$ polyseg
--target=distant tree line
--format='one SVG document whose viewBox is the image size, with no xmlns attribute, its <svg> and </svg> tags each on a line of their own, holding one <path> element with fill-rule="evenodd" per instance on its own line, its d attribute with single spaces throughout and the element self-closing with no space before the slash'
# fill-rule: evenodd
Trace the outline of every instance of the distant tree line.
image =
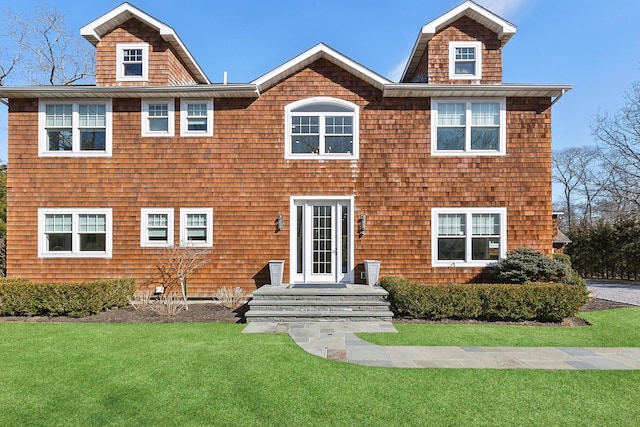
<svg viewBox="0 0 640 427">
<path fill-rule="evenodd" d="M 562 218 L 561 227 L 572 241 L 565 251 L 571 256 L 574 268 L 586 277 L 616 278 L 638 280 L 640 273 L 640 82 L 635 82 L 627 92 L 623 107 L 613 114 L 602 113 L 594 117 L 591 124 L 592 133 L 597 143 L 593 146 L 573 147 L 553 152 L 553 180 L 562 187 L 562 199 L 554 205 L 554 209 L 566 213 Z"/>
</svg>

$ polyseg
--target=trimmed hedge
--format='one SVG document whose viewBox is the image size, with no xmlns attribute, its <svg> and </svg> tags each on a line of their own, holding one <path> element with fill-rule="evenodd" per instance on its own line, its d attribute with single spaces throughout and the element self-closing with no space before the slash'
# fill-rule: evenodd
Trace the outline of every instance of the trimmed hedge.
<svg viewBox="0 0 640 427">
<path fill-rule="evenodd" d="M 131 279 L 115 279 L 76 283 L 34 283 L 24 279 L 0 279 L 0 316 L 60 316 L 81 317 L 91 315 L 107 309 L 128 305 L 135 289 L 135 281 Z"/>
<path fill-rule="evenodd" d="M 435 320 L 447 318 L 460 319 L 479 319 L 517 321 L 532 320 L 558 322 L 565 318 L 576 315 L 580 307 L 588 301 L 589 292 L 585 285 L 576 285 L 549 283 L 534 283 L 517 285 L 509 284 L 452 284 L 448 285 L 416 284 L 400 277 L 383 277 L 379 284 L 389 292 L 391 307 L 395 314 Z"/>
</svg>

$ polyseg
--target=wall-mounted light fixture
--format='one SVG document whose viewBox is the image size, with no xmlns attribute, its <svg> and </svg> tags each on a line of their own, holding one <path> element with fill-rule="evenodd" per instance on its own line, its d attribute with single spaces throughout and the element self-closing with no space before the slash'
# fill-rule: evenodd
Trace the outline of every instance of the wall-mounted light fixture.
<svg viewBox="0 0 640 427">
<path fill-rule="evenodd" d="M 359 235 L 362 236 L 365 234 L 367 227 L 367 218 L 366 214 L 364 214 L 360 216 L 359 221 Z"/>
<path fill-rule="evenodd" d="M 276 232 L 279 232 L 283 230 L 283 216 L 282 214 L 278 214 L 275 221 L 276 228 Z"/>
</svg>

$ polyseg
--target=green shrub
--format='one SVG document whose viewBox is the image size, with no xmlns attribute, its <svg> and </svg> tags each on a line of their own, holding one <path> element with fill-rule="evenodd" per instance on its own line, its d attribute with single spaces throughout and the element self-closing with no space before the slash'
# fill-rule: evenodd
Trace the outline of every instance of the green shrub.
<svg viewBox="0 0 640 427">
<path fill-rule="evenodd" d="M 511 284 L 452 284 L 448 285 L 416 284 L 399 277 L 383 277 L 379 284 L 388 291 L 391 308 L 395 314 L 435 320 L 446 318 L 463 319 L 510 320 L 514 321 L 533 320 L 556 322 L 575 315 L 581 306 L 588 301 L 588 290 L 584 284 L 575 285 L 551 283 L 532 283 L 515 286 Z"/>
<path fill-rule="evenodd" d="M 570 283 L 573 284 L 585 284 L 579 276 L 570 266 L 570 259 L 557 259 L 551 258 L 542 253 L 526 248 L 519 248 L 507 254 L 506 258 L 499 261 L 496 265 L 491 268 L 491 275 L 494 282 L 501 283 L 512 283 L 519 284 L 535 282 Z"/>
<path fill-rule="evenodd" d="M 0 316 L 60 316 L 81 317 L 94 314 L 107 309 L 127 305 L 135 290 L 135 283 L 133 279 L 116 279 L 77 283 L 34 283 L 24 279 L 0 279 Z"/>
</svg>

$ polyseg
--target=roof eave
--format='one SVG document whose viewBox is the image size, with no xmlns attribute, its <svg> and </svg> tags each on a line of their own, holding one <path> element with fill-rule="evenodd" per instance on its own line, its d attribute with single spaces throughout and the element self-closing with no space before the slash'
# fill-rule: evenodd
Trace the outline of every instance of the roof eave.
<svg viewBox="0 0 640 427">
<path fill-rule="evenodd" d="M 88 99 L 111 98 L 200 98 L 204 97 L 221 98 L 257 98 L 259 94 L 256 86 L 252 84 L 212 84 L 210 85 L 184 86 L 141 87 L 133 86 L 35 86 L 9 87 L 0 87 L 0 97 L 10 99 L 32 99 L 36 98 L 49 99 Z"/>
<path fill-rule="evenodd" d="M 514 84 L 479 85 L 457 84 L 444 84 L 438 85 L 418 83 L 397 83 L 386 85 L 383 91 L 383 97 L 498 97 L 547 97 L 554 98 L 553 103 L 573 87 L 570 85 L 536 85 Z"/>
</svg>

